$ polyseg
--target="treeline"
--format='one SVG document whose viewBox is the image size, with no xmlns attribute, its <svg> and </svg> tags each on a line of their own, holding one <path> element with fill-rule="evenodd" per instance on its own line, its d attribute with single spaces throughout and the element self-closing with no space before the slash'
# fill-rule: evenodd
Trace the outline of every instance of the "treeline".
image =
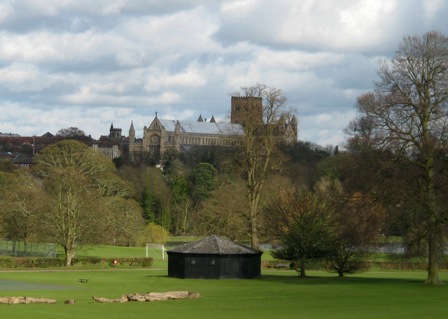
<svg viewBox="0 0 448 319">
<path fill-rule="evenodd" d="M 147 242 L 161 242 L 169 235 L 204 235 L 215 234 L 225 236 L 233 240 L 250 241 L 245 197 L 246 191 L 241 149 L 222 147 L 195 147 L 188 152 L 167 154 L 161 168 L 144 165 L 121 165 L 117 168 L 114 163 L 100 153 L 75 140 L 65 140 L 47 147 L 36 157 L 37 165 L 31 170 L 17 169 L 5 163 L 1 166 L 0 177 L 1 192 L 0 197 L 0 234 L 2 238 L 27 242 L 55 242 L 64 248 L 68 265 L 78 249 L 86 244 L 143 245 Z M 282 162 L 275 174 L 270 177 L 263 195 L 263 205 L 282 189 L 306 180 L 307 185 L 313 181 L 317 163 L 330 156 L 329 152 L 307 143 L 298 143 L 278 150 L 282 155 Z M 264 241 L 268 239 L 263 218 L 260 225 Z"/>
<path fill-rule="evenodd" d="M 77 141 L 67 140 L 50 146 L 37 156 L 37 165 L 31 170 L 15 169 L 5 165 L 0 173 L 0 183 L 3 190 L 0 196 L 1 236 L 6 239 L 25 241 L 47 241 L 59 243 L 66 250 L 66 261 L 69 265 L 77 249 L 86 244 L 143 245 L 147 242 L 163 242 L 169 234 L 202 236 L 217 234 L 239 242 L 250 242 L 250 222 L 247 212 L 247 190 L 242 149 L 222 147 L 195 147 L 184 153 L 168 153 L 161 167 L 133 164 L 115 166 L 108 158 Z M 413 225 L 407 217 L 417 198 L 403 199 L 401 187 L 405 184 L 412 189 L 415 178 L 406 168 L 406 162 L 391 162 L 391 153 L 361 147 L 356 140 L 351 140 L 346 151 L 339 151 L 337 147 L 323 147 L 307 142 L 277 145 L 275 149 L 277 164 L 267 180 L 261 196 L 261 213 L 257 220 L 261 241 L 282 247 L 275 252 L 278 258 L 292 260 L 303 277 L 307 259 L 322 259 L 328 269 L 343 274 L 361 269 L 364 264 L 360 262 L 366 253 L 365 248 L 380 237 L 399 236 L 408 239 L 408 252 L 424 254 L 422 238 L 412 232 Z"/>
<path fill-rule="evenodd" d="M 46 242 L 57 243 L 64 249 L 67 265 L 71 264 L 77 250 L 85 244 L 108 243 L 134 244 L 142 232 L 143 220 L 139 203 L 133 199 L 133 185 L 118 176 L 113 162 L 105 156 L 82 143 L 74 140 L 65 140 L 49 146 L 36 156 L 37 165 L 31 170 L 23 169 L 12 169 L 7 165 L 3 167 L 4 171 L 0 172 L 0 186 L 2 190 L 0 197 L 0 234 L 2 238 L 25 242 Z"/>
</svg>

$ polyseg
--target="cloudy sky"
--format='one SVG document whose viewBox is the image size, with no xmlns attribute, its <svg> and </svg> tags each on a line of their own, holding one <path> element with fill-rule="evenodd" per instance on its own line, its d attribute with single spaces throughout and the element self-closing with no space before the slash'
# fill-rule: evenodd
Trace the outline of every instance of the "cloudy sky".
<svg viewBox="0 0 448 319">
<path fill-rule="evenodd" d="M 111 123 L 126 135 L 133 120 L 138 136 L 142 135 L 143 125 L 149 125 L 157 110 L 159 118 L 195 120 L 200 116 L 225 121 L 229 117 L 231 93 L 259 82 L 282 89 L 288 100 L 288 107 L 294 109 L 299 119 L 299 139 L 323 145 L 338 145 L 344 140 L 343 130 L 354 116 L 355 97 L 373 88 L 379 58 L 391 57 L 405 35 L 422 34 L 432 29 L 448 34 L 448 1 L 440 0 L 170 0 L 0 0 L 0 132 L 27 135 L 41 135 L 48 131 L 54 134 L 61 128 L 78 127 L 94 138 L 108 134 Z"/>
</svg>

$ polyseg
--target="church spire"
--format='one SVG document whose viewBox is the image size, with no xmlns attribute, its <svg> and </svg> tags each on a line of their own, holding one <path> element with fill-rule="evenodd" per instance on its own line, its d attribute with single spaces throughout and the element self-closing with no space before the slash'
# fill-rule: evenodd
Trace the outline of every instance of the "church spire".
<svg viewBox="0 0 448 319">
<path fill-rule="evenodd" d="M 135 130 L 134 128 L 133 121 L 131 121 L 131 125 L 129 131 L 129 140 L 132 144 L 135 140 Z"/>
</svg>

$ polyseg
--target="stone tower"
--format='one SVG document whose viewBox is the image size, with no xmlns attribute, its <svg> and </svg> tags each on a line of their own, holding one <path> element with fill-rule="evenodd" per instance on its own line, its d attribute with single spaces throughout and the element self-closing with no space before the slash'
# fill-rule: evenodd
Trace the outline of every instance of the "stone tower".
<svg viewBox="0 0 448 319">
<path fill-rule="evenodd" d="M 122 129 L 120 128 L 114 128 L 113 124 L 111 124 L 109 135 L 109 138 L 113 140 L 120 140 L 122 137 Z"/>
<path fill-rule="evenodd" d="M 231 101 L 231 124 L 240 124 L 244 126 L 249 122 L 256 125 L 263 125 L 263 120 L 262 97 L 238 97 L 232 96 Z"/>
</svg>

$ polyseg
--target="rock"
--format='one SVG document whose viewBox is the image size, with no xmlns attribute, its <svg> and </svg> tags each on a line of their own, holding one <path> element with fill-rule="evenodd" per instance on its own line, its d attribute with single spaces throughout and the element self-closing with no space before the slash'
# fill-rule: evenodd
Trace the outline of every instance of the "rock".
<svg viewBox="0 0 448 319">
<path fill-rule="evenodd" d="M 124 295 L 120 298 L 113 299 L 107 298 L 97 297 L 93 296 L 93 300 L 104 303 L 127 302 L 129 301 L 138 302 L 161 301 L 166 300 L 189 299 L 200 299 L 200 294 L 196 292 L 180 291 L 170 291 L 168 292 L 150 292 L 142 294 L 140 293 L 136 293 Z"/>
<path fill-rule="evenodd" d="M 97 297 L 94 296 L 92 297 L 94 301 L 100 302 L 103 303 L 121 303 L 128 302 L 128 300 L 127 296 L 123 295 L 122 297 L 113 299 L 109 298 Z"/>
<path fill-rule="evenodd" d="M 0 297 L 0 304 L 34 304 L 38 303 L 55 304 L 57 300 L 53 299 L 42 298 L 26 297 Z"/>
</svg>

